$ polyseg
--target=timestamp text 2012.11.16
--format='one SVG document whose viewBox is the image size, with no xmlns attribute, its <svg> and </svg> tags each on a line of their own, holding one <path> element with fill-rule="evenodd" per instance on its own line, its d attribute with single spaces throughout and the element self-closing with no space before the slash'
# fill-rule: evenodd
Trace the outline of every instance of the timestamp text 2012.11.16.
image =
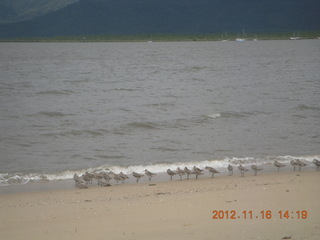
<svg viewBox="0 0 320 240">
<path fill-rule="evenodd" d="M 295 211 L 285 210 L 274 211 L 268 210 L 263 210 L 259 212 L 254 212 L 251 210 L 247 211 L 247 210 L 242 211 L 230 210 L 213 210 L 212 213 L 213 214 L 212 219 L 216 220 L 229 219 L 233 220 L 240 219 L 271 219 L 275 218 L 280 219 L 307 219 L 308 217 L 308 211 L 306 210 L 293 210 Z"/>
</svg>

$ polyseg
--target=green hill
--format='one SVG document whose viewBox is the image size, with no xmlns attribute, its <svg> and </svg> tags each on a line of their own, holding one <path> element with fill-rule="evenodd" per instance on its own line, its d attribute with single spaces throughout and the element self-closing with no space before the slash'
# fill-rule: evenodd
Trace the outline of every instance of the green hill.
<svg viewBox="0 0 320 240">
<path fill-rule="evenodd" d="M 78 1 L 79 0 L 0 0 L 0 23 L 9 22 L 16 22 L 24 20 L 29 20 L 35 17 L 40 16 L 46 14 L 50 12 L 56 11 Z"/>
<path fill-rule="evenodd" d="M 76 36 L 128 34 L 208 34 L 222 32 L 241 32 L 243 28 L 247 32 L 272 32 L 307 31 L 320 30 L 320 7 L 319 0 L 222 0 L 81 0 L 57 11 L 35 18 L 30 21 L 0 25 L 0 38 L 33 37 Z"/>
</svg>

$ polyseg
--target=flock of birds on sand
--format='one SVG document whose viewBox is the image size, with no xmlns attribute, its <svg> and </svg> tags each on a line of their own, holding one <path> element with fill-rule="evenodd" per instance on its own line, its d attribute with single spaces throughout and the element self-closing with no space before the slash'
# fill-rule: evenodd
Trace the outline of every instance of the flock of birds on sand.
<svg viewBox="0 0 320 240">
<path fill-rule="evenodd" d="M 88 188 L 88 185 L 93 184 L 93 180 L 95 179 L 99 185 L 104 187 L 111 186 L 110 181 L 113 179 L 117 184 L 120 180 L 123 184 L 129 177 L 121 172 L 117 174 L 111 171 L 109 172 L 91 173 L 87 172 L 81 176 L 79 176 L 75 173 L 73 177 L 76 187 L 83 189 Z M 167 169 L 167 173 L 170 177 L 171 181 L 174 175 L 179 175 L 181 181 L 182 180 L 182 176 L 186 175 L 186 179 L 189 179 L 190 175 L 195 175 L 197 181 L 199 175 L 204 175 L 203 171 L 205 170 L 194 166 L 191 170 L 186 167 L 182 170 L 179 166 L 176 170 Z M 134 172 L 132 172 L 133 177 L 136 178 L 136 182 L 138 183 L 141 177 L 147 176 L 151 182 L 152 177 L 157 175 L 145 169 L 145 174 L 141 174 Z M 306 163 L 298 159 L 290 162 L 294 169 L 295 172 L 297 167 L 301 172 L 301 168 L 306 166 Z M 238 167 L 242 178 L 246 175 L 244 173 L 250 170 L 240 164 Z M 204 168 L 212 174 L 213 179 L 215 174 L 221 173 L 212 167 L 207 166 Z M 264 170 L 260 167 L 252 163 L 251 168 L 254 172 L 255 177 L 259 171 Z M 278 173 L 280 170 L 280 168 L 287 166 L 279 161 L 274 161 L 274 166 L 278 168 Z M 229 173 L 229 177 L 233 175 L 233 166 L 229 164 L 227 168 Z M 320 170 L 320 160 L 314 159 L 313 162 L 317 168 L 317 170 Z"/>
</svg>

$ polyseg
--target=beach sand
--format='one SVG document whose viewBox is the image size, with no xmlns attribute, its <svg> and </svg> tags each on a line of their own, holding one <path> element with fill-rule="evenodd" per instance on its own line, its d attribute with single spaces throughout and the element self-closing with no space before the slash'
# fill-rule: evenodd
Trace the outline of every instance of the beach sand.
<svg viewBox="0 0 320 240">
<path fill-rule="evenodd" d="M 108 187 L 91 186 L 85 190 L 75 189 L 6 194 L 0 194 L 0 239 L 28 240 L 45 239 L 162 239 L 246 239 L 265 239 L 276 240 L 291 236 L 291 239 L 319 239 L 320 231 L 320 171 L 313 170 L 298 172 L 263 172 L 254 177 L 251 171 L 244 178 L 237 174 L 233 176 L 216 175 L 214 179 L 202 176 L 197 180 L 193 179 L 179 181 L 176 176 L 173 181 L 150 182 L 144 182 L 136 184 L 121 184 Z M 224 211 L 224 216 L 220 213 L 221 219 L 212 219 L 215 211 Z M 289 213 L 288 219 L 284 217 L 280 219 L 279 210 L 284 214 L 288 209 Z M 225 211 L 229 211 L 228 220 Z M 246 220 L 242 211 L 246 211 Z M 272 215 L 268 215 L 266 211 L 271 211 Z"/>
</svg>

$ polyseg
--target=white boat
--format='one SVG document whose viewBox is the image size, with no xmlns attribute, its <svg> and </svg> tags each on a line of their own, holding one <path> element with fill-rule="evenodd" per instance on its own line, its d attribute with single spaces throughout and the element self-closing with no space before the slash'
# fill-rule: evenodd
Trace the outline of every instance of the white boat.
<svg viewBox="0 0 320 240">
<path fill-rule="evenodd" d="M 296 37 L 295 33 L 296 32 L 294 32 L 292 37 L 288 38 L 291 40 L 300 40 L 301 38 L 299 36 L 299 32 L 298 32 Z"/>
<path fill-rule="evenodd" d="M 245 36 L 244 38 L 245 33 L 244 35 L 244 30 L 242 30 L 242 38 L 239 37 L 239 33 L 238 35 L 238 38 L 235 39 L 235 41 L 240 42 L 246 41 Z"/>
<path fill-rule="evenodd" d="M 153 43 L 153 35 L 150 35 L 150 39 L 146 42 L 150 43 Z"/>
<path fill-rule="evenodd" d="M 222 42 L 226 42 L 229 41 L 227 37 L 227 32 L 225 32 L 225 37 L 223 33 L 222 36 L 221 40 Z"/>
</svg>

